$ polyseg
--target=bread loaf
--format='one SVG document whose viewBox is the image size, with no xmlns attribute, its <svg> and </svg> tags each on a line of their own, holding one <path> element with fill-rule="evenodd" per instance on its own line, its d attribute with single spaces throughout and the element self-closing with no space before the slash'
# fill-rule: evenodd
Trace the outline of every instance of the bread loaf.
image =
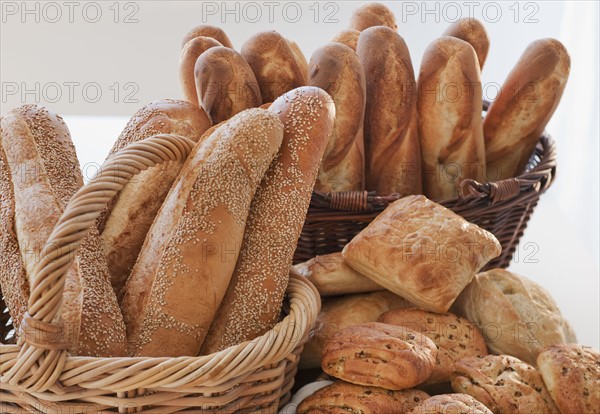
<svg viewBox="0 0 600 414">
<path fill-rule="evenodd" d="M 351 29 L 347 29 L 340 32 L 334 36 L 330 41 L 335 42 L 341 43 L 347 46 L 356 51 L 358 39 L 361 32 L 357 30 Z"/>
<path fill-rule="evenodd" d="M 70 198 L 84 183 L 69 132 L 62 118 L 42 108 L 32 105 L 25 105 L 10 112 L 2 118 L 1 136 L 2 160 L 2 226 L 10 225 L 7 234 L 2 234 L 2 264 L 0 280 L 15 326 L 19 326 L 26 308 L 28 290 L 31 286 L 35 267 L 41 258 L 41 253 L 56 223 L 62 214 Z M 124 355 L 125 346 L 125 328 L 115 295 L 111 287 L 107 265 L 101 249 L 97 228 L 93 227 L 83 241 L 66 276 L 62 312 L 65 339 L 69 344 L 69 350 L 74 355 L 107 357 Z M 6 264 L 6 259 L 13 259 L 16 263 Z"/>
<path fill-rule="evenodd" d="M 268 110 L 277 115 L 283 124 L 285 132 L 280 150 L 263 178 L 251 204 L 239 257 L 230 283 L 222 303 L 212 324 L 210 332 L 202 349 L 202 354 L 208 354 L 259 336 L 273 327 L 278 322 L 294 253 L 305 219 L 321 158 L 335 118 L 335 108 L 328 94 L 317 88 L 303 87 L 294 90 L 277 99 Z"/>
<path fill-rule="evenodd" d="M 302 73 L 304 74 L 305 78 L 308 76 L 308 62 L 304 54 L 297 43 L 293 40 L 287 39 L 289 45 L 296 58 L 296 60 L 300 68 Z"/>
<path fill-rule="evenodd" d="M 219 45 L 206 51 L 197 59 L 195 67 L 195 74 L 196 88 L 200 105 L 215 124 L 221 122 L 246 109 L 260 106 L 262 102 L 261 93 L 254 74 L 242 56 L 234 50 Z"/>
<path fill-rule="evenodd" d="M 394 30 L 397 30 L 397 26 L 395 17 L 392 11 L 386 6 L 380 3 L 372 2 L 363 5 L 353 11 L 349 27 L 356 30 L 361 31 L 374 26 L 386 26 Z"/>
<path fill-rule="evenodd" d="M 486 29 L 480 21 L 474 18 L 462 18 L 449 26 L 447 30 L 443 34 L 443 36 L 450 36 L 458 38 L 467 42 L 474 48 L 477 56 L 480 68 L 481 70 L 483 67 L 489 50 L 490 44 L 489 38 Z"/>
<path fill-rule="evenodd" d="M 197 355 L 228 286 L 238 257 L 251 201 L 262 178 L 278 150 L 283 136 L 283 126 L 275 115 L 260 109 L 250 109 L 240 113 L 218 127 L 206 140 L 196 145 L 153 223 L 125 289 L 122 307 L 127 327 L 129 355 L 162 356 L 190 356 Z"/>
<path fill-rule="evenodd" d="M 363 123 L 366 100 L 366 82 L 363 69 L 356 53 L 347 46 L 332 42 L 316 50 L 311 57 L 309 69 L 309 84 L 323 89 L 330 95 L 335 106 L 336 115 L 335 122 L 326 147 L 316 184 L 314 189 L 325 192 L 360 191 L 364 189 L 364 132 Z"/>
<path fill-rule="evenodd" d="M 570 58 L 565 48 L 557 39 L 541 39 L 530 44 L 508 76 L 495 100 L 489 109 L 483 123 L 489 179 L 494 181 L 515 177 L 523 172 L 545 127 L 552 116 L 560 101 L 570 72 Z"/>
<path fill-rule="evenodd" d="M 182 42 L 182 48 L 191 40 L 197 37 L 207 37 L 212 38 L 219 42 L 222 46 L 233 49 L 233 46 L 229 38 L 225 32 L 221 28 L 211 25 L 203 24 L 193 28 L 183 37 Z"/>
<path fill-rule="evenodd" d="M 195 65 L 198 58 L 202 53 L 212 47 L 222 46 L 219 42 L 212 38 L 202 36 L 189 40 L 183 48 L 180 56 L 179 69 L 179 73 L 180 83 L 183 95 L 187 101 L 199 106 L 198 96 L 196 87 L 195 76 Z"/>
<path fill-rule="evenodd" d="M 172 161 L 148 169 L 140 173 L 124 187 L 103 213 L 100 218 L 101 242 L 107 259 L 113 287 L 119 299 L 123 296 L 122 290 L 135 262 L 154 219 L 173 183 L 181 170 L 183 163 Z M 188 102 L 168 99 L 153 101 L 135 113 L 128 123 L 111 150 L 109 156 L 113 155 L 130 144 L 157 134 L 175 134 L 184 136 L 196 142 L 210 126 L 210 121 L 202 109 Z"/>
<path fill-rule="evenodd" d="M 423 154 L 424 194 L 429 198 L 436 201 L 452 199 L 457 197 L 460 183 L 465 179 L 474 179 L 481 183 L 485 182 L 485 152 L 481 119 L 482 107 L 482 90 L 479 65 L 473 46 L 455 37 L 443 36 L 431 43 L 425 52 L 421 65 L 418 86 L 418 102 L 419 132 Z"/>
<path fill-rule="evenodd" d="M 241 53 L 251 67 L 258 82 L 263 102 L 273 102 L 280 96 L 289 91 L 307 84 L 307 74 L 298 62 L 297 56 L 286 39 L 274 31 L 266 31 L 255 34 L 244 43 L 241 49 Z"/>
<path fill-rule="evenodd" d="M 422 193 L 421 170 L 421 150 L 418 136 L 415 77 L 408 49 L 403 39 L 393 30 L 387 27 L 373 27 L 361 32 L 357 47 L 357 52 L 363 66 L 367 82 L 367 99 L 365 117 L 366 189 L 382 195 L 397 193 L 403 195 L 418 194 Z"/>
</svg>

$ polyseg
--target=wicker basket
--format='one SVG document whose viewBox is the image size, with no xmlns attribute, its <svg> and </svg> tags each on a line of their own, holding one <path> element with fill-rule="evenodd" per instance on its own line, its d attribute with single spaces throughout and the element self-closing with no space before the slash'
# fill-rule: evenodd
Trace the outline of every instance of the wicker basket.
<svg viewBox="0 0 600 414">
<path fill-rule="evenodd" d="M 133 175 L 160 162 L 185 159 L 194 144 L 185 138 L 171 135 L 159 135 L 129 146 L 106 162 L 96 179 L 84 187 L 73 197 L 55 228 L 37 266 L 26 315 L 21 327 L 21 343 L 14 345 L 14 333 L 4 301 L 0 302 L 0 412 L 52 413 L 141 412 L 149 413 L 200 412 L 236 413 L 256 412 L 273 413 L 289 399 L 300 354 L 320 307 L 319 295 L 311 284 L 300 278 L 291 276 L 286 299 L 287 316 L 265 335 L 209 356 L 168 358 L 99 358 L 70 356 L 65 349 L 60 322 L 61 302 L 66 272 L 71 263 L 78 244 L 106 204 Z"/>
<path fill-rule="evenodd" d="M 499 257 L 489 262 L 484 269 L 499 267 L 507 268 L 511 260 L 529 219 L 540 197 L 550 186 L 555 178 L 556 164 L 556 151 L 554 141 L 545 133 L 541 136 L 524 174 L 518 177 L 496 182 L 481 184 L 473 180 L 464 180 L 461 184 L 462 197 L 440 203 L 466 219 L 493 233 L 502 244 L 502 252 Z M 399 195 L 380 196 L 366 192 L 325 193 L 313 192 L 309 210 L 294 258 L 295 263 L 307 260 L 315 256 L 339 251 L 358 233 L 392 202 L 398 199 Z"/>
</svg>

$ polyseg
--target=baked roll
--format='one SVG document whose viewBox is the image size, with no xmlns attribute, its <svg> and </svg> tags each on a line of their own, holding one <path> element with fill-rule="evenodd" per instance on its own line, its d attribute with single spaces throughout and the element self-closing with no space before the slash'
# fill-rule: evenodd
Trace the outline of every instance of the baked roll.
<svg viewBox="0 0 600 414">
<path fill-rule="evenodd" d="M 451 36 L 465 41 L 473 47 L 476 53 L 478 60 L 480 69 L 483 69 L 484 64 L 487 57 L 490 45 L 490 41 L 486 30 L 483 24 L 478 20 L 474 18 L 462 18 L 449 26 L 442 36 Z"/>
<path fill-rule="evenodd" d="M 212 38 L 219 42 L 222 46 L 233 49 L 233 46 L 229 38 L 225 32 L 221 28 L 207 24 L 203 24 L 195 27 L 186 33 L 182 40 L 182 48 L 191 40 L 198 37 L 207 37 Z"/>
<path fill-rule="evenodd" d="M 459 393 L 453 393 L 449 394 L 442 394 L 433 396 L 427 399 L 418 405 L 411 411 L 407 414 L 447 414 L 456 413 L 479 414 L 494 414 L 486 406 L 467 394 Z"/>
<path fill-rule="evenodd" d="M 307 79 L 308 76 L 308 62 L 304 54 L 297 43 L 293 40 L 287 39 L 288 44 L 290 47 L 296 58 L 297 63 L 301 71 Z"/>
<path fill-rule="evenodd" d="M 183 48 L 180 56 L 179 69 L 179 75 L 182 92 L 185 100 L 199 106 L 198 96 L 196 87 L 195 74 L 195 65 L 198 58 L 202 53 L 212 47 L 223 46 L 216 40 L 209 37 L 202 36 L 189 40 Z"/>
<path fill-rule="evenodd" d="M 439 313 L 447 312 L 454 300 L 475 275 L 487 262 L 500 254 L 501 246 L 492 234 L 465 220 L 451 211 L 421 196 L 408 196 L 391 204 L 363 230 L 346 245 L 342 253 L 345 261 L 358 272 L 422 308 Z"/>
<path fill-rule="evenodd" d="M 343 44 L 349 47 L 356 52 L 358 40 L 361 32 L 357 30 L 351 29 L 346 29 L 336 34 L 330 41 Z"/>
<path fill-rule="evenodd" d="M 397 30 L 397 26 L 395 16 L 389 8 L 381 3 L 372 2 L 363 5 L 354 10 L 350 21 L 349 28 L 355 30 L 362 31 L 373 26 L 386 26 L 394 30 Z"/>
</svg>

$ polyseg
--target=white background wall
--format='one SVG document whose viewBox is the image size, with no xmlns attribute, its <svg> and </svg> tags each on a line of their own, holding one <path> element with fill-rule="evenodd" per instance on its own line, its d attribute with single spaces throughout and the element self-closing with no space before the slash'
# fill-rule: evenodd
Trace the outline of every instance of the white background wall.
<svg viewBox="0 0 600 414">
<path fill-rule="evenodd" d="M 295 1 L 248 2 L 196 1 L 100 1 L 43 2 L 1 1 L 0 49 L 1 114 L 23 103 L 38 103 L 66 116 L 82 162 L 93 172 L 95 163 L 101 162 L 129 116 L 145 103 L 155 99 L 180 96 L 177 74 L 180 40 L 187 30 L 197 24 L 208 23 L 224 27 L 237 49 L 253 32 L 274 29 L 298 43 L 307 56 L 346 26 L 353 9 L 363 2 Z M 599 239 L 598 92 L 598 2 L 468 1 L 395 1 L 386 3 L 396 14 L 400 32 L 409 46 L 416 73 L 425 47 L 456 18 L 473 16 L 484 22 L 491 38 L 491 48 L 482 76 L 485 97 L 493 99 L 496 91 L 528 43 L 538 38 L 555 37 L 562 41 L 571 53 L 572 71 L 563 100 L 548 128 L 558 142 L 559 165 L 557 182 L 542 199 L 522 242 L 511 269 L 531 278 L 548 288 L 576 328 L 581 342 L 599 347 Z"/>
</svg>

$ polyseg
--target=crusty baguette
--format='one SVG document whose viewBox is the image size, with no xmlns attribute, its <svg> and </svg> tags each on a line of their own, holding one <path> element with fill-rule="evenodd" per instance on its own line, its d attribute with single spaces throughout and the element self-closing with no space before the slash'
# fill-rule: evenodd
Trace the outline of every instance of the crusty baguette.
<svg viewBox="0 0 600 414">
<path fill-rule="evenodd" d="M 309 69 L 309 85 L 321 88 L 329 94 L 335 104 L 336 116 L 334 125 L 326 147 L 316 184 L 314 189 L 325 192 L 360 191 L 364 189 L 364 133 L 363 124 L 366 100 L 366 82 L 362 65 L 356 53 L 348 47 L 339 43 L 332 42 L 316 50 L 311 57 Z"/>
<path fill-rule="evenodd" d="M 194 73 L 199 103 L 215 124 L 221 122 L 246 109 L 262 105 L 261 92 L 253 71 L 243 57 L 236 50 L 219 46 L 208 49 L 196 61 Z"/>
<path fill-rule="evenodd" d="M 100 220 L 101 242 L 107 259 L 113 287 L 118 298 L 122 297 L 122 290 L 135 262 L 154 219 L 173 183 L 181 170 L 183 163 L 172 161 L 150 168 L 140 173 L 124 187 L 103 213 Z M 210 121 L 202 109 L 188 102 L 168 99 L 164 99 L 149 103 L 134 114 L 112 148 L 109 155 L 113 155 L 130 144 L 157 134 L 175 134 L 184 136 L 196 142 L 210 126 Z"/>
<path fill-rule="evenodd" d="M 204 24 L 195 27 L 186 33 L 182 40 L 182 48 L 191 40 L 197 37 L 207 37 L 212 38 L 219 42 L 223 47 L 234 48 L 229 38 L 225 32 L 221 28 L 210 25 Z"/>
<path fill-rule="evenodd" d="M 307 85 L 307 73 L 302 68 L 298 61 L 297 56 L 286 39 L 275 31 L 266 31 L 257 33 L 251 37 L 242 45 L 241 53 L 248 63 L 255 75 L 259 85 L 263 102 L 273 102 L 284 93 L 301 86 Z"/>
<path fill-rule="evenodd" d="M 22 264 L 12 263 L 7 272 L 2 268 L 2 290 L 6 296 L 9 307 L 16 306 L 10 310 L 16 327 L 20 324 L 28 297 L 15 297 L 26 294 L 31 285 L 34 269 L 41 258 L 41 254 L 52 231 L 72 195 L 82 186 L 83 182 L 79 165 L 69 132 L 62 118 L 42 108 L 32 105 L 26 105 L 9 112 L 2 120 L 2 144 L 4 168 L 2 186 L 10 190 L 2 195 L 2 216 L 6 215 L 7 223 L 13 225 L 8 235 L 2 235 L 3 247 L 8 246 L 7 255 Z M 72 354 L 87 356 L 122 356 L 125 350 L 125 328 L 115 295 L 111 287 L 107 265 L 101 249 L 97 229 L 95 225 L 84 239 L 71 267 L 67 272 L 63 300 L 62 315 L 65 339 Z M 8 171 L 11 183 L 5 182 Z M 20 258 L 15 250 L 17 240 Z"/>
<path fill-rule="evenodd" d="M 295 56 L 302 73 L 304 74 L 305 78 L 308 77 L 308 62 L 304 54 L 297 43 L 293 40 L 287 39 L 287 41 L 291 49 Z"/>
<path fill-rule="evenodd" d="M 197 355 L 228 286 L 236 263 L 252 198 L 263 176 L 278 150 L 283 136 L 283 126 L 275 115 L 260 109 L 249 109 L 238 114 L 220 126 L 204 141 L 196 145 L 152 225 L 126 287 L 122 307 L 127 327 L 129 353 L 133 355 L 156 356 L 190 356 Z"/>
<path fill-rule="evenodd" d="M 504 83 L 498 95 L 488 111 L 483 124 L 485 140 L 489 180 L 499 180 L 517 176 L 523 172 L 543 131 L 558 105 L 562 96 L 570 71 L 570 58 L 565 48 L 557 39 L 541 39 L 530 44 L 524 52 Z"/>
<path fill-rule="evenodd" d="M 482 109 L 482 90 L 479 65 L 475 51 L 469 43 L 454 37 L 444 36 L 433 41 L 426 50 L 422 60 L 418 86 L 418 106 L 419 128 L 423 156 L 424 192 L 427 197 L 436 201 L 452 199 L 458 196 L 458 187 L 463 179 L 474 179 L 481 183 L 485 182 L 485 152 L 481 117 Z"/>
<path fill-rule="evenodd" d="M 190 102 L 198 106 L 199 104 L 195 78 L 195 65 L 198 58 L 202 53 L 212 47 L 222 46 L 218 41 L 209 37 L 201 36 L 193 39 L 187 42 L 181 52 L 179 66 L 179 75 L 182 92 L 185 99 Z"/>
<path fill-rule="evenodd" d="M 357 30 L 351 29 L 346 29 L 336 34 L 331 40 L 332 42 L 336 42 L 344 44 L 352 49 L 356 51 L 358 39 L 361 32 Z"/>
<path fill-rule="evenodd" d="M 418 194 L 422 193 L 421 168 L 421 152 L 418 135 L 415 78 L 409 51 L 402 37 L 393 30 L 387 27 L 378 26 L 367 29 L 361 33 L 357 47 L 357 53 L 363 65 L 367 83 L 367 99 L 365 117 L 366 189 L 382 195 L 397 193 L 403 195 Z"/>
<path fill-rule="evenodd" d="M 239 258 L 230 284 L 202 350 L 202 354 L 208 354 L 259 336 L 273 327 L 280 317 L 281 307 L 296 246 L 303 226 L 320 162 L 335 118 L 335 108 L 330 96 L 322 90 L 312 87 L 300 87 L 277 99 L 268 110 L 277 115 L 284 126 L 285 131 L 281 148 L 262 181 L 252 202 Z"/>
<path fill-rule="evenodd" d="M 462 18 L 450 25 L 443 34 L 443 36 L 450 36 L 458 38 L 467 42 L 474 48 L 479 62 L 480 69 L 483 69 L 484 64 L 487 57 L 490 45 L 490 41 L 486 30 L 483 24 L 478 20 L 474 18 Z"/>
<path fill-rule="evenodd" d="M 362 31 L 370 27 L 377 26 L 385 26 L 395 30 L 398 28 L 396 22 L 395 16 L 389 8 L 381 3 L 372 2 L 363 5 L 354 10 L 351 18 L 349 28 L 355 30 Z"/>
</svg>

